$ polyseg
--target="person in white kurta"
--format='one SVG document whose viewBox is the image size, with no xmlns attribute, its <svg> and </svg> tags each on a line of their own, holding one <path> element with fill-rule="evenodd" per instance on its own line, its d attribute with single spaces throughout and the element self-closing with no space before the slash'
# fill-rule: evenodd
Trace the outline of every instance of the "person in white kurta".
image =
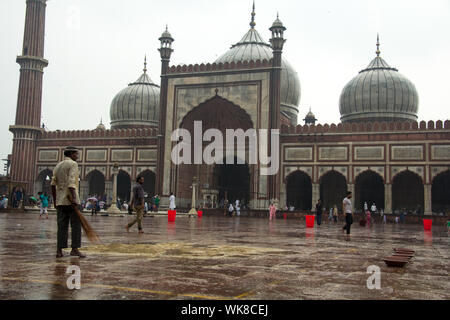
<svg viewBox="0 0 450 320">
<path fill-rule="evenodd" d="M 236 209 L 236 212 L 237 216 L 240 216 L 240 207 L 239 205 L 240 203 L 239 199 L 236 199 L 235 205 Z"/>
<path fill-rule="evenodd" d="M 176 206 L 175 201 L 175 196 L 173 194 L 172 192 L 169 198 L 169 206 L 170 210 L 175 210 Z"/>
</svg>

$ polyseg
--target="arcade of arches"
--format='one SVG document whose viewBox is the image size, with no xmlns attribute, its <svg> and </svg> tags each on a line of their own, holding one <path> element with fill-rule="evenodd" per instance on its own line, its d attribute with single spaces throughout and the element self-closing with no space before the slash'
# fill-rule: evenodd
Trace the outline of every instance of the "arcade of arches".
<svg viewBox="0 0 450 320">
<path fill-rule="evenodd" d="M 197 191 L 197 199 L 206 195 L 210 195 L 216 197 L 216 204 L 226 198 L 230 201 L 237 199 L 246 204 L 252 198 L 254 198 L 252 184 L 254 165 L 242 164 L 237 164 L 237 159 L 235 156 L 233 164 L 227 164 L 225 159 L 223 164 L 182 164 L 176 167 L 177 172 L 176 189 L 171 191 L 177 194 L 177 205 L 189 207 L 192 196 L 192 185 L 194 177 L 197 177 L 199 184 Z M 217 129 L 222 133 L 224 140 L 226 136 L 226 129 L 241 129 L 245 131 L 253 127 L 253 123 L 250 117 L 243 109 L 229 101 L 219 96 L 215 96 L 190 111 L 182 120 L 180 127 L 189 131 L 193 142 L 194 136 L 194 121 L 201 121 L 202 125 L 202 134 L 209 129 Z M 194 147 L 192 142 L 191 155 L 191 163 L 194 163 Z M 223 140 L 223 151 L 222 156 L 227 155 L 226 144 Z M 203 142 L 202 150 L 212 142 Z M 233 154 L 237 154 L 236 146 Z"/>
<path fill-rule="evenodd" d="M 355 181 L 355 185 L 348 185 L 345 177 L 340 173 L 336 171 L 329 171 L 320 178 L 319 184 L 313 183 L 309 175 L 301 171 L 297 170 L 289 174 L 286 178 L 286 206 L 292 206 L 297 210 L 301 210 L 305 211 L 314 210 L 317 199 L 321 198 L 324 207 L 328 209 L 336 204 L 341 211 L 342 206 L 341 204 L 347 190 L 353 191 L 353 200 L 354 208 L 357 212 L 361 211 L 365 201 L 370 207 L 374 202 L 378 210 L 385 209 L 386 203 L 385 197 L 389 194 L 392 202 L 391 208 L 394 213 L 404 209 L 414 212 L 419 209 L 423 214 L 424 208 L 424 185 L 421 177 L 410 171 L 404 171 L 396 175 L 393 180 L 390 189 L 386 189 L 383 178 L 378 174 L 370 170 L 365 171 L 356 177 Z M 432 184 L 431 199 L 433 212 L 450 211 L 450 169 L 435 177 Z"/>
</svg>

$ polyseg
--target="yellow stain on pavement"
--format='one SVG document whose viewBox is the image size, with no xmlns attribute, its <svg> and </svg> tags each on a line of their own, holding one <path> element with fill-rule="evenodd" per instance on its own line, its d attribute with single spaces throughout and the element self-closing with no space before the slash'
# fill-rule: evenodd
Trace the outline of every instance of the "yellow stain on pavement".
<svg viewBox="0 0 450 320">
<path fill-rule="evenodd" d="M 185 293 L 176 293 L 168 291 L 160 291 L 145 289 L 134 288 L 117 286 L 100 284 L 82 283 L 82 287 L 90 287 L 107 289 L 121 291 L 135 292 L 144 293 L 148 293 L 157 295 L 178 296 L 186 297 L 191 298 L 196 298 L 208 300 L 229 300 L 234 299 L 229 297 L 213 296 Z M 57 285 L 66 286 L 66 284 L 61 282 L 55 281 L 46 280 L 38 279 L 28 279 L 9 277 L 0 277 L 0 281 L 12 281 L 34 283 L 39 283 Z"/>
</svg>

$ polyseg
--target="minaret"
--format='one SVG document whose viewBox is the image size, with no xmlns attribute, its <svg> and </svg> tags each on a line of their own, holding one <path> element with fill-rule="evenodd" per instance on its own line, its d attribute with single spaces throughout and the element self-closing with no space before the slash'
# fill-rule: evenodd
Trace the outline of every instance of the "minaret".
<svg viewBox="0 0 450 320">
<path fill-rule="evenodd" d="M 160 97 L 160 110 L 159 117 L 158 140 L 156 185 L 156 193 L 161 197 L 170 195 L 163 195 L 163 187 L 164 167 L 171 164 L 164 164 L 165 145 L 166 117 L 167 104 L 168 84 L 167 72 L 168 73 L 170 58 L 173 51 L 172 44 L 174 40 L 168 30 L 167 24 L 166 29 L 159 39 L 161 45 L 159 49 L 161 60 L 161 74 Z"/>
<path fill-rule="evenodd" d="M 35 175 L 34 170 L 34 166 L 36 162 L 36 142 L 39 138 L 43 130 L 41 127 L 41 111 L 42 89 L 43 69 L 48 65 L 48 61 L 43 59 L 44 51 L 46 0 L 27 0 L 23 48 L 22 55 L 17 57 L 17 62 L 20 66 L 20 77 L 16 113 L 15 124 L 8 129 L 13 133 L 13 145 L 11 165 L 11 181 L 13 185 L 21 185 L 26 193 L 31 194 Z"/>
<path fill-rule="evenodd" d="M 272 35 L 270 42 L 272 46 L 273 55 L 273 59 L 271 77 L 271 90 L 270 94 L 271 98 L 269 117 L 269 128 L 272 130 L 281 129 L 281 120 L 280 116 L 281 108 L 281 82 L 282 60 L 282 55 L 283 47 L 286 41 L 284 38 L 284 31 L 286 30 L 277 13 L 277 18 L 269 29 L 271 31 Z M 278 171 L 278 174 L 268 177 L 269 195 L 269 199 L 275 203 L 278 203 L 280 196 L 281 176 Z M 279 150 L 278 155 L 271 155 L 271 157 L 278 156 L 281 160 L 281 151 Z"/>
</svg>

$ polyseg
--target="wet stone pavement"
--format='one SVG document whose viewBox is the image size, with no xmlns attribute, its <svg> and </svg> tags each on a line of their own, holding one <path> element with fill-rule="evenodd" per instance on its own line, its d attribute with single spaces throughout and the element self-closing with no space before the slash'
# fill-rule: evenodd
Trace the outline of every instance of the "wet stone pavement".
<svg viewBox="0 0 450 320">
<path fill-rule="evenodd" d="M 433 226 L 432 232 L 425 232 L 421 225 L 374 224 L 369 228 L 353 224 L 351 240 L 345 241 L 341 223 L 328 223 L 306 229 L 304 220 L 277 219 L 270 223 L 268 219 L 237 217 L 207 217 L 199 218 L 177 217 L 176 223 L 168 223 L 166 216 L 144 217 L 144 234 L 138 235 L 136 225 L 127 233 L 124 227 L 132 216 L 118 217 L 86 216 L 100 237 L 103 244 L 91 245 L 83 233 L 83 252 L 88 256 L 83 259 L 69 256 L 70 249 L 64 250 L 64 258 L 56 259 L 56 216 L 51 214 L 49 220 L 39 220 L 35 214 L 0 213 L 0 299 L 220 299 L 353 299 L 450 299 L 449 270 L 449 236 L 446 226 Z M 394 247 L 410 248 L 416 251 L 414 258 L 403 268 L 386 267 L 382 257 L 390 256 Z M 367 268 L 373 264 L 381 268 L 381 289 L 367 289 Z M 65 281 L 71 276 L 65 272 L 69 266 L 79 266 L 81 273 L 81 290 L 69 290 Z"/>
</svg>

